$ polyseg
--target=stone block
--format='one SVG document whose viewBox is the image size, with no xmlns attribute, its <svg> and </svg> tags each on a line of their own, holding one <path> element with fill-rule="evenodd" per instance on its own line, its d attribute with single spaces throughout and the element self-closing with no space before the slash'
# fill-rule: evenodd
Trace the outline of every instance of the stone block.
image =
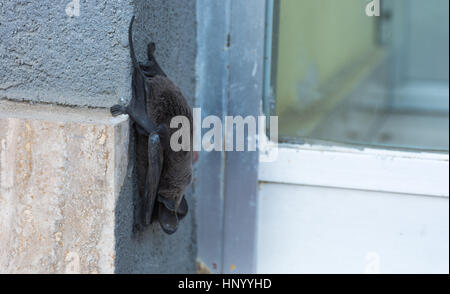
<svg viewBox="0 0 450 294">
<path fill-rule="evenodd" d="M 0 107 L 0 273 L 115 273 L 115 216 L 116 202 L 127 174 L 129 124 L 126 116 L 112 118 L 106 110 L 64 108 L 50 105 L 30 105 L 2 101 Z"/>
</svg>

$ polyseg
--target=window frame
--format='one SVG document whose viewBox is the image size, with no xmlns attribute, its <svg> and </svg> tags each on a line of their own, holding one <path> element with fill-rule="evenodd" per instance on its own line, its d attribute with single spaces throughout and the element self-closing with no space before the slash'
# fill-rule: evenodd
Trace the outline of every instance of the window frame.
<svg viewBox="0 0 450 294">
<path fill-rule="evenodd" d="M 256 269 L 256 257 L 258 189 L 260 183 L 265 182 L 329 187 L 435 196 L 448 198 L 449 154 L 373 147 L 301 139 L 294 144 L 269 142 L 260 152 L 202 152 L 196 167 L 194 184 L 197 252 L 198 262 L 212 273 L 254 273 Z M 197 36 L 198 52 L 196 68 L 197 76 L 196 107 L 201 107 L 203 116 L 216 115 L 224 119 L 226 115 L 256 116 L 266 113 L 273 113 L 275 93 L 271 88 L 273 62 L 270 57 L 274 49 L 271 45 L 273 32 L 277 30 L 268 16 L 278 9 L 277 0 L 215 1 L 197 0 Z M 265 163 L 267 156 L 278 151 L 278 161 Z M 354 160 L 354 166 L 347 164 Z"/>
</svg>

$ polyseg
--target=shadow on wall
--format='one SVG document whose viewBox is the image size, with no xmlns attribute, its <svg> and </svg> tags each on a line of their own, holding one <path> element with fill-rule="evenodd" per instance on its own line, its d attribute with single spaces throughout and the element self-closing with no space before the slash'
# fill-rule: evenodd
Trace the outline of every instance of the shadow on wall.
<svg viewBox="0 0 450 294">
<path fill-rule="evenodd" d="M 129 152 L 129 162 L 127 170 L 127 174 L 118 199 L 115 212 L 116 220 L 115 236 L 116 258 L 116 273 L 194 273 L 196 256 L 195 205 L 191 188 L 187 195 L 190 210 L 188 215 L 182 222 L 177 232 L 173 235 L 166 235 L 157 222 L 142 232 L 133 233 L 133 222 L 136 217 L 135 210 L 138 200 L 138 188 L 136 182 L 135 157 L 135 136 L 131 130 Z M 162 68 L 179 87 L 192 105 L 195 92 L 196 20 L 195 12 L 196 6 L 194 0 L 165 0 L 147 1 L 141 0 L 136 2 L 135 10 L 136 20 L 134 35 L 136 53 L 140 61 L 145 59 L 146 44 L 151 41 L 157 43 L 156 54 Z"/>
<path fill-rule="evenodd" d="M 136 174 L 134 161 L 135 147 L 135 135 L 131 131 L 130 138 L 130 143 L 128 155 L 130 160 L 127 169 L 127 174 L 116 204 L 115 219 L 116 217 L 115 230 L 115 250 L 117 255 L 115 261 L 116 273 L 194 273 L 195 269 L 196 249 L 194 219 L 194 214 L 191 208 L 195 207 L 191 191 L 187 194 L 190 205 L 190 211 L 187 218 L 183 220 L 177 232 L 171 236 L 164 233 L 157 222 L 153 224 L 142 232 L 133 232 L 134 221 L 137 216 L 135 213 L 138 202 L 138 188 L 135 180 Z"/>
</svg>

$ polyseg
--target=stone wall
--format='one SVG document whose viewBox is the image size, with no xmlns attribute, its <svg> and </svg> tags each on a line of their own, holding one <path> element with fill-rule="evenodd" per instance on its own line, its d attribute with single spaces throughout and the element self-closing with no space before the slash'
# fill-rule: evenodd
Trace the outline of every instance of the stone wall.
<svg viewBox="0 0 450 294">
<path fill-rule="evenodd" d="M 188 195 L 191 211 L 175 235 L 166 236 L 157 225 L 138 235 L 132 232 L 134 201 L 137 192 L 133 163 L 134 138 L 126 117 L 112 118 L 106 108 L 120 101 L 125 102 L 130 99 L 131 67 L 128 48 L 128 25 L 132 15 L 136 15 L 134 37 L 137 56 L 144 60 L 146 43 L 151 40 L 157 43 L 156 55 L 162 67 L 181 89 L 192 105 L 195 96 L 196 10 L 195 0 L 80 1 L 79 15 L 70 16 L 65 12 L 70 0 L 48 1 L 12 1 L 0 0 L 0 58 L 0 156 L 0 252 L 7 252 L 0 257 L 0 273 L 23 272 L 175 273 L 194 272 L 196 251 L 193 196 Z"/>
<path fill-rule="evenodd" d="M 117 199 L 126 176 L 128 144 L 123 144 L 128 137 L 128 123 L 125 115 L 114 119 L 104 110 L 67 109 L 49 105 L 37 105 L 33 106 L 2 101 L 0 105 L 0 250 L 0 273 L 112 273 L 115 269 L 115 214 Z"/>
</svg>

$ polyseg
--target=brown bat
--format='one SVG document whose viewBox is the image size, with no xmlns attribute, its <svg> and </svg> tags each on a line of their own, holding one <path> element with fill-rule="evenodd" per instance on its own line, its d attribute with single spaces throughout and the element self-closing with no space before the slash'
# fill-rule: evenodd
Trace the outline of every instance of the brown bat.
<svg viewBox="0 0 450 294">
<path fill-rule="evenodd" d="M 130 53 L 134 68 L 132 83 L 133 96 L 128 106 L 116 105 L 111 107 L 112 115 L 128 114 L 133 122 L 136 135 L 136 168 L 140 202 L 139 223 L 134 226 L 139 230 L 151 224 L 153 220 L 158 219 L 163 230 L 169 234 L 173 234 L 177 229 L 179 221 L 188 213 L 188 206 L 184 196 L 185 191 L 191 182 L 192 176 L 192 145 L 189 151 L 173 151 L 169 144 L 170 136 L 178 129 L 169 129 L 171 119 L 176 116 L 183 116 L 187 117 L 192 127 L 192 114 L 190 106 L 178 87 L 164 73 L 154 57 L 155 43 L 150 43 L 147 47 L 148 62 L 142 65 L 138 63 L 134 51 L 132 36 L 133 16 L 129 28 L 129 35 Z M 192 129 L 189 135 L 192 143 Z"/>
</svg>

